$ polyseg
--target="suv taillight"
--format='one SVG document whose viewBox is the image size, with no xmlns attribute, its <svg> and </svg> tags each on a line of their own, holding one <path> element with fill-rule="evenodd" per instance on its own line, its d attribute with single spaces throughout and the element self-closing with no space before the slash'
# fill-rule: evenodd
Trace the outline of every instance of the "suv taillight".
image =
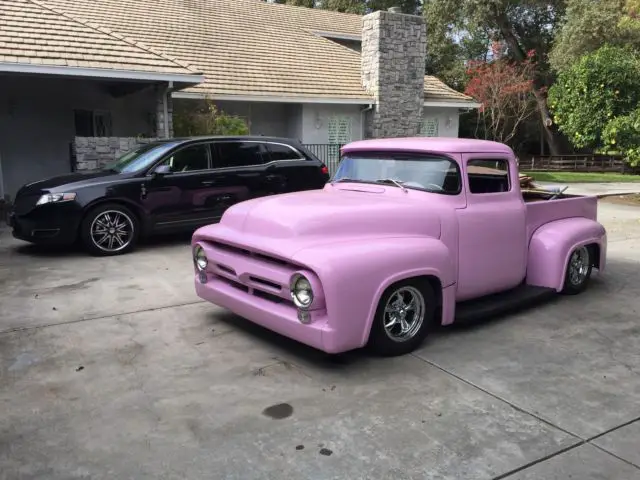
<svg viewBox="0 0 640 480">
<path fill-rule="evenodd" d="M 321 169 L 321 173 L 324 174 L 329 174 L 329 172 L 328 167 L 324 164 L 322 164 Z"/>
</svg>

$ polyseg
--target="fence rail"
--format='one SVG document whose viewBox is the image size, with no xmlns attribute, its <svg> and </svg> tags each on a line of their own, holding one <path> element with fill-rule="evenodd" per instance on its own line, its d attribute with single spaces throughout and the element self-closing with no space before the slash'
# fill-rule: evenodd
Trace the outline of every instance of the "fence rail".
<svg viewBox="0 0 640 480">
<path fill-rule="evenodd" d="M 523 171 L 554 171 L 577 172 L 608 173 L 640 174 L 640 167 L 631 167 L 620 156 L 598 155 L 565 155 L 563 156 L 536 156 L 519 159 L 519 168 Z"/>
<path fill-rule="evenodd" d="M 304 144 L 305 149 L 306 148 L 326 164 L 331 174 L 333 175 L 337 169 L 340 159 L 340 150 L 343 145 L 341 144 Z"/>
</svg>

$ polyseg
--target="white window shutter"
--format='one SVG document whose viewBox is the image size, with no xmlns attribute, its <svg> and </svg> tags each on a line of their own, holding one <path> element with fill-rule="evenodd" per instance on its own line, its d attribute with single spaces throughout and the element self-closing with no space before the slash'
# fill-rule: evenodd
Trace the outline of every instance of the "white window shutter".
<svg viewBox="0 0 640 480">
<path fill-rule="evenodd" d="M 348 116 L 334 116 L 329 118 L 328 125 L 328 140 L 330 144 L 338 144 L 343 145 L 351 142 L 352 132 L 352 119 Z"/>
<path fill-rule="evenodd" d="M 423 119 L 422 126 L 420 134 L 421 136 L 430 137 L 438 137 L 438 132 L 439 122 L 437 117 L 431 117 Z"/>
</svg>

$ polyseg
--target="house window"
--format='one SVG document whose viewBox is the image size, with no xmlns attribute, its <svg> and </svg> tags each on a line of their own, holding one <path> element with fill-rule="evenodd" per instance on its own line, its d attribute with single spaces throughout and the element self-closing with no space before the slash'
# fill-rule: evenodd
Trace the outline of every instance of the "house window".
<svg viewBox="0 0 640 480">
<path fill-rule="evenodd" d="M 78 110 L 74 110 L 74 119 L 76 136 L 83 137 L 109 137 L 113 136 L 112 118 L 110 112 L 106 111 Z"/>
<path fill-rule="evenodd" d="M 348 116 L 334 116 L 329 118 L 328 123 L 328 142 L 331 144 L 336 144 L 343 145 L 351 142 L 352 132 L 352 118 Z"/>
<path fill-rule="evenodd" d="M 431 117 L 423 119 L 420 135 L 427 137 L 438 137 L 438 132 L 439 122 L 437 117 Z"/>
</svg>

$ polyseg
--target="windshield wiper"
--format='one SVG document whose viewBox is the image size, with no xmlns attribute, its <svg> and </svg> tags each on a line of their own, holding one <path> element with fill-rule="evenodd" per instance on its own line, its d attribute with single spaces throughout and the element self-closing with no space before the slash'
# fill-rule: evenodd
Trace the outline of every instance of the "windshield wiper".
<svg viewBox="0 0 640 480">
<path fill-rule="evenodd" d="M 405 192 L 408 192 L 408 189 L 400 182 L 394 179 L 389 178 L 387 179 L 382 179 L 376 180 L 376 183 L 380 183 L 387 184 L 391 183 L 400 188 Z"/>
</svg>

